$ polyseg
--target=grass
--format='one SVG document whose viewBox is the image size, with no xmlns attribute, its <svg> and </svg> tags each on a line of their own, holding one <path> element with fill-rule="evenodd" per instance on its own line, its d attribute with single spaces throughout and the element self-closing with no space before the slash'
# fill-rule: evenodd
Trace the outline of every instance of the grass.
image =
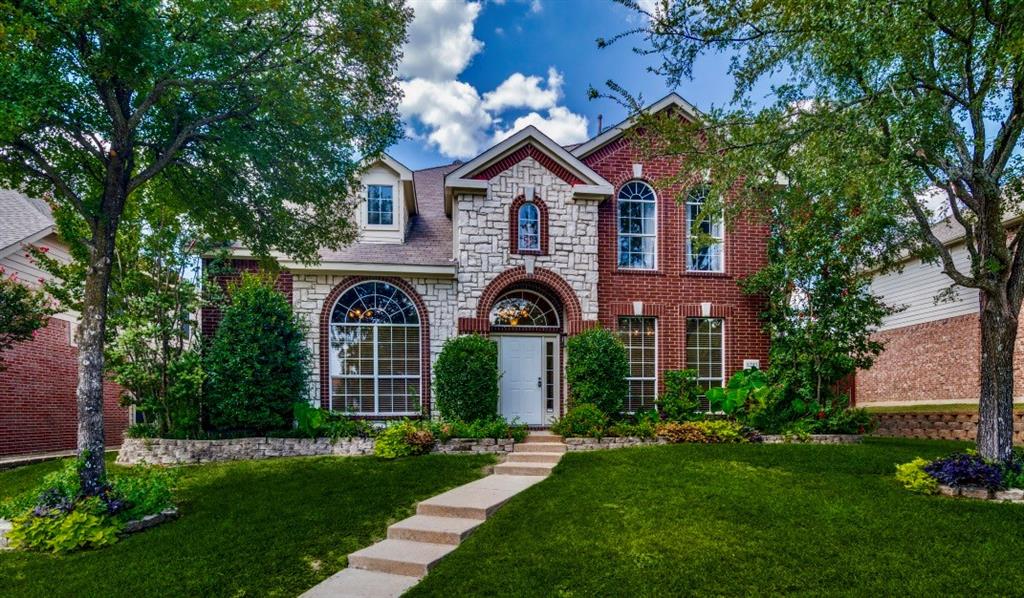
<svg viewBox="0 0 1024 598">
<path fill-rule="evenodd" d="M 349 553 L 382 538 L 389 523 L 411 514 L 415 502 L 482 476 L 482 467 L 494 461 L 490 456 L 432 455 L 389 461 L 368 457 L 349 458 L 331 457 L 280 459 L 184 467 L 178 469 L 181 519 L 126 538 L 112 547 L 61 556 L 15 552 L 0 554 L 0 595 L 20 596 L 295 596 L 344 567 Z M 45 473 L 59 466 L 50 462 L 0 472 L 0 500 L 33 487 Z"/>
<path fill-rule="evenodd" d="M 978 410 L 978 405 L 969 403 L 959 403 L 957 404 L 909 405 L 897 406 L 874 406 L 868 405 L 865 407 L 869 412 L 876 413 L 909 413 L 932 412 L 961 412 L 976 413 Z M 1014 411 L 1024 411 L 1024 403 L 1014 403 Z"/>
<path fill-rule="evenodd" d="M 1024 586 L 1024 571 L 1017 556 L 1024 552 L 1024 506 L 909 494 L 893 478 L 894 466 L 918 456 L 933 458 L 966 446 L 962 443 L 884 439 L 871 439 L 857 446 L 785 445 L 680 445 L 568 454 L 548 479 L 517 496 L 413 589 L 410 596 L 624 596 L 793 594 L 818 595 L 1017 595 Z"/>
</svg>

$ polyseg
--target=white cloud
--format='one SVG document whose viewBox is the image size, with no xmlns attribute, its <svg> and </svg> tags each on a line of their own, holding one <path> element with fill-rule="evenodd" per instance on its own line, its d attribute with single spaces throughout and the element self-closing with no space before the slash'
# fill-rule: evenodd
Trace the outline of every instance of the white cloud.
<svg viewBox="0 0 1024 598">
<path fill-rule="evenodd" d="M 493 139 L 495 143 L 504 140 L 516 132 L 530 125 L 534 126 L 558 143 L 564 145 L 582 142 L 589 138 L 588 131 L 588 119 L 584 116 L 573 113 L 567 107 L 555 106 L 548 110 L 546 118 L 537 112 L 532 112 L 515 120 L 509 129 L 496 131 Z"/>
<path fill-rule="evenodd" d="M 547 88 L 543 90 L 541 76 L 525 76 L 520 73 L 513 73 L 493 91 L 484 94 L 484 108 L 491 111 L 498 111 L 510 108 L 527 108 L 535 110 L 545 109 L 555 106 L 561 97 L 561 89 L 564 80 L 562 76 L 554 67 L 550 67 L 548 71 Z"/>
<path fill-rule="evenodd" d="M 514 72 L 494 89 L 482 94 L 473 86 L 457 79 L 484 44 L 474 37 L 474 25 L 481 9 L 481 3 L 462 0 L 411 0 L 414 16 L 399 72 L 403 79 L 401 86 L 403 98 L 399 108 L 408 136 L 434 147 L 445 157 L 466 159 L 475 156 L 489 144 L 502 140 L 518 130 L 532 124 L 561 144 L 575 143 L 587 139 L 587 119 L 557 104 L 562 98 L 563 76 L 555 67 L 549 67 L 546 78 Z M 510 128 L 502 129 L 501 125 L 514 115 L 516 110 L 531 110 L 528 114 L 515 118 Z M 529 8 L 532 13 L 543 9 L 540 0 L 531 0 Z"/>
<path fill-rule="evenodd" d="M 473 36 L 475 21 L 481 10 L 481 3 L 446 0 L 414 0 L 411 4 L 414 16 L 408 32 L 409 38 L 404 48 L 403 59 L 399 67 L 399 75 L 406 78 L 424 78 L 434 80 L 453 79 L 465 69 L 476 54 L 482 50 L 484 44 Z"/>
</svg>

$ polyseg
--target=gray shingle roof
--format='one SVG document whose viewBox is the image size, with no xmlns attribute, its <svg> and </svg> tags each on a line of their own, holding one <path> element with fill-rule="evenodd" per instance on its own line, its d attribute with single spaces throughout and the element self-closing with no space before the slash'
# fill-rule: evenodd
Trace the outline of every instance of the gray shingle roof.
<svg viewBox="0 0 1024 598">
<path fill-rule="evenodd" d="M 31 198 L 16 190 L 0 189 L 0 251 L 17 244 L 53 226 L 54 222 L 49 206 L 42 200 Z"/>
<path fill-rule="evenodd" d="M 416 171 L 413 177 L 419 212 L 411 218 L 405 244 L 355 243 L 339 250 L 321 249 L 320 256 L 322 261 L 412 265 L 452 265 L 452 224 L 444 210 L 444 175 L 461 166 L 460 162 Z"/>
</svg>

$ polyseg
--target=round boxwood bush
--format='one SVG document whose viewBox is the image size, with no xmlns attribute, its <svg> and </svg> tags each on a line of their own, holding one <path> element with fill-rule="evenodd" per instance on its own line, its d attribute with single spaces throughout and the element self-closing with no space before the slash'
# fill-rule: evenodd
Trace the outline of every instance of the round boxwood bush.
<svg viewBox="0 0 1024 598">
<path fill-rule="evenodd" d="M 223 317 L 205 357 L 207 376 L 206 396 L 208 400 L 210 422 L 215 428 L 265 431 L 290 427 L 292 422 L 293 406 L 304 394 L 308 380 L 308 352 L 304 343 L 303 327 L 285 296 L 275 290 L 270 280 L 253 274 L 244 274 L 239 282 L 230 288 L 231 304 L 223 311 Z"/>
<path fill-rule="evenodd" d="M 594 404 L 604 413 L 610 415 L 618 414 L 622 409 L 628 390 L 629 363 L 626 349 L 620 340 L 610 331 L 595 327 L 569 339 L 567 345 L 566 379 L 569 387 L 571 405 L 585 403 Z"/>
<path fill-rule="evenodd" d="M 497 345 L 493 340 L 477 335 L 467 335 L 451 338 L 446 341 L 434 365 L 436 403 L 441 417 L 446 420 L 468 422 L 484 419 L 491 419 L 496 417 L 499 391 L 498 382 L 499 377 Z"/>
<path fill-rule="evenodd" d="M 587 437 L 600 438 L 605 435 L 608 419 L 604 412 L 595 405 L 587 403 L 580 403 L 572 407 L 563 417 L 552 424 L 551 429 L 554 433 L 564 437 Z"/>
</svg>

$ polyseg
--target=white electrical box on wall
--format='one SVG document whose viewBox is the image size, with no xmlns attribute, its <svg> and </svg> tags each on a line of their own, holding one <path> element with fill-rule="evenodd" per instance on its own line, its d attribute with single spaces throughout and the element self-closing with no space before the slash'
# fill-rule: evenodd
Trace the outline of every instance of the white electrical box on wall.
<svg viewBox="0 0 1024 598">
<path fill-rule="evenodd" d="M 750 369 L 760 369 L 760 359 L 744 359 L 743 364 L 743 370 Z"/>
</svg>

